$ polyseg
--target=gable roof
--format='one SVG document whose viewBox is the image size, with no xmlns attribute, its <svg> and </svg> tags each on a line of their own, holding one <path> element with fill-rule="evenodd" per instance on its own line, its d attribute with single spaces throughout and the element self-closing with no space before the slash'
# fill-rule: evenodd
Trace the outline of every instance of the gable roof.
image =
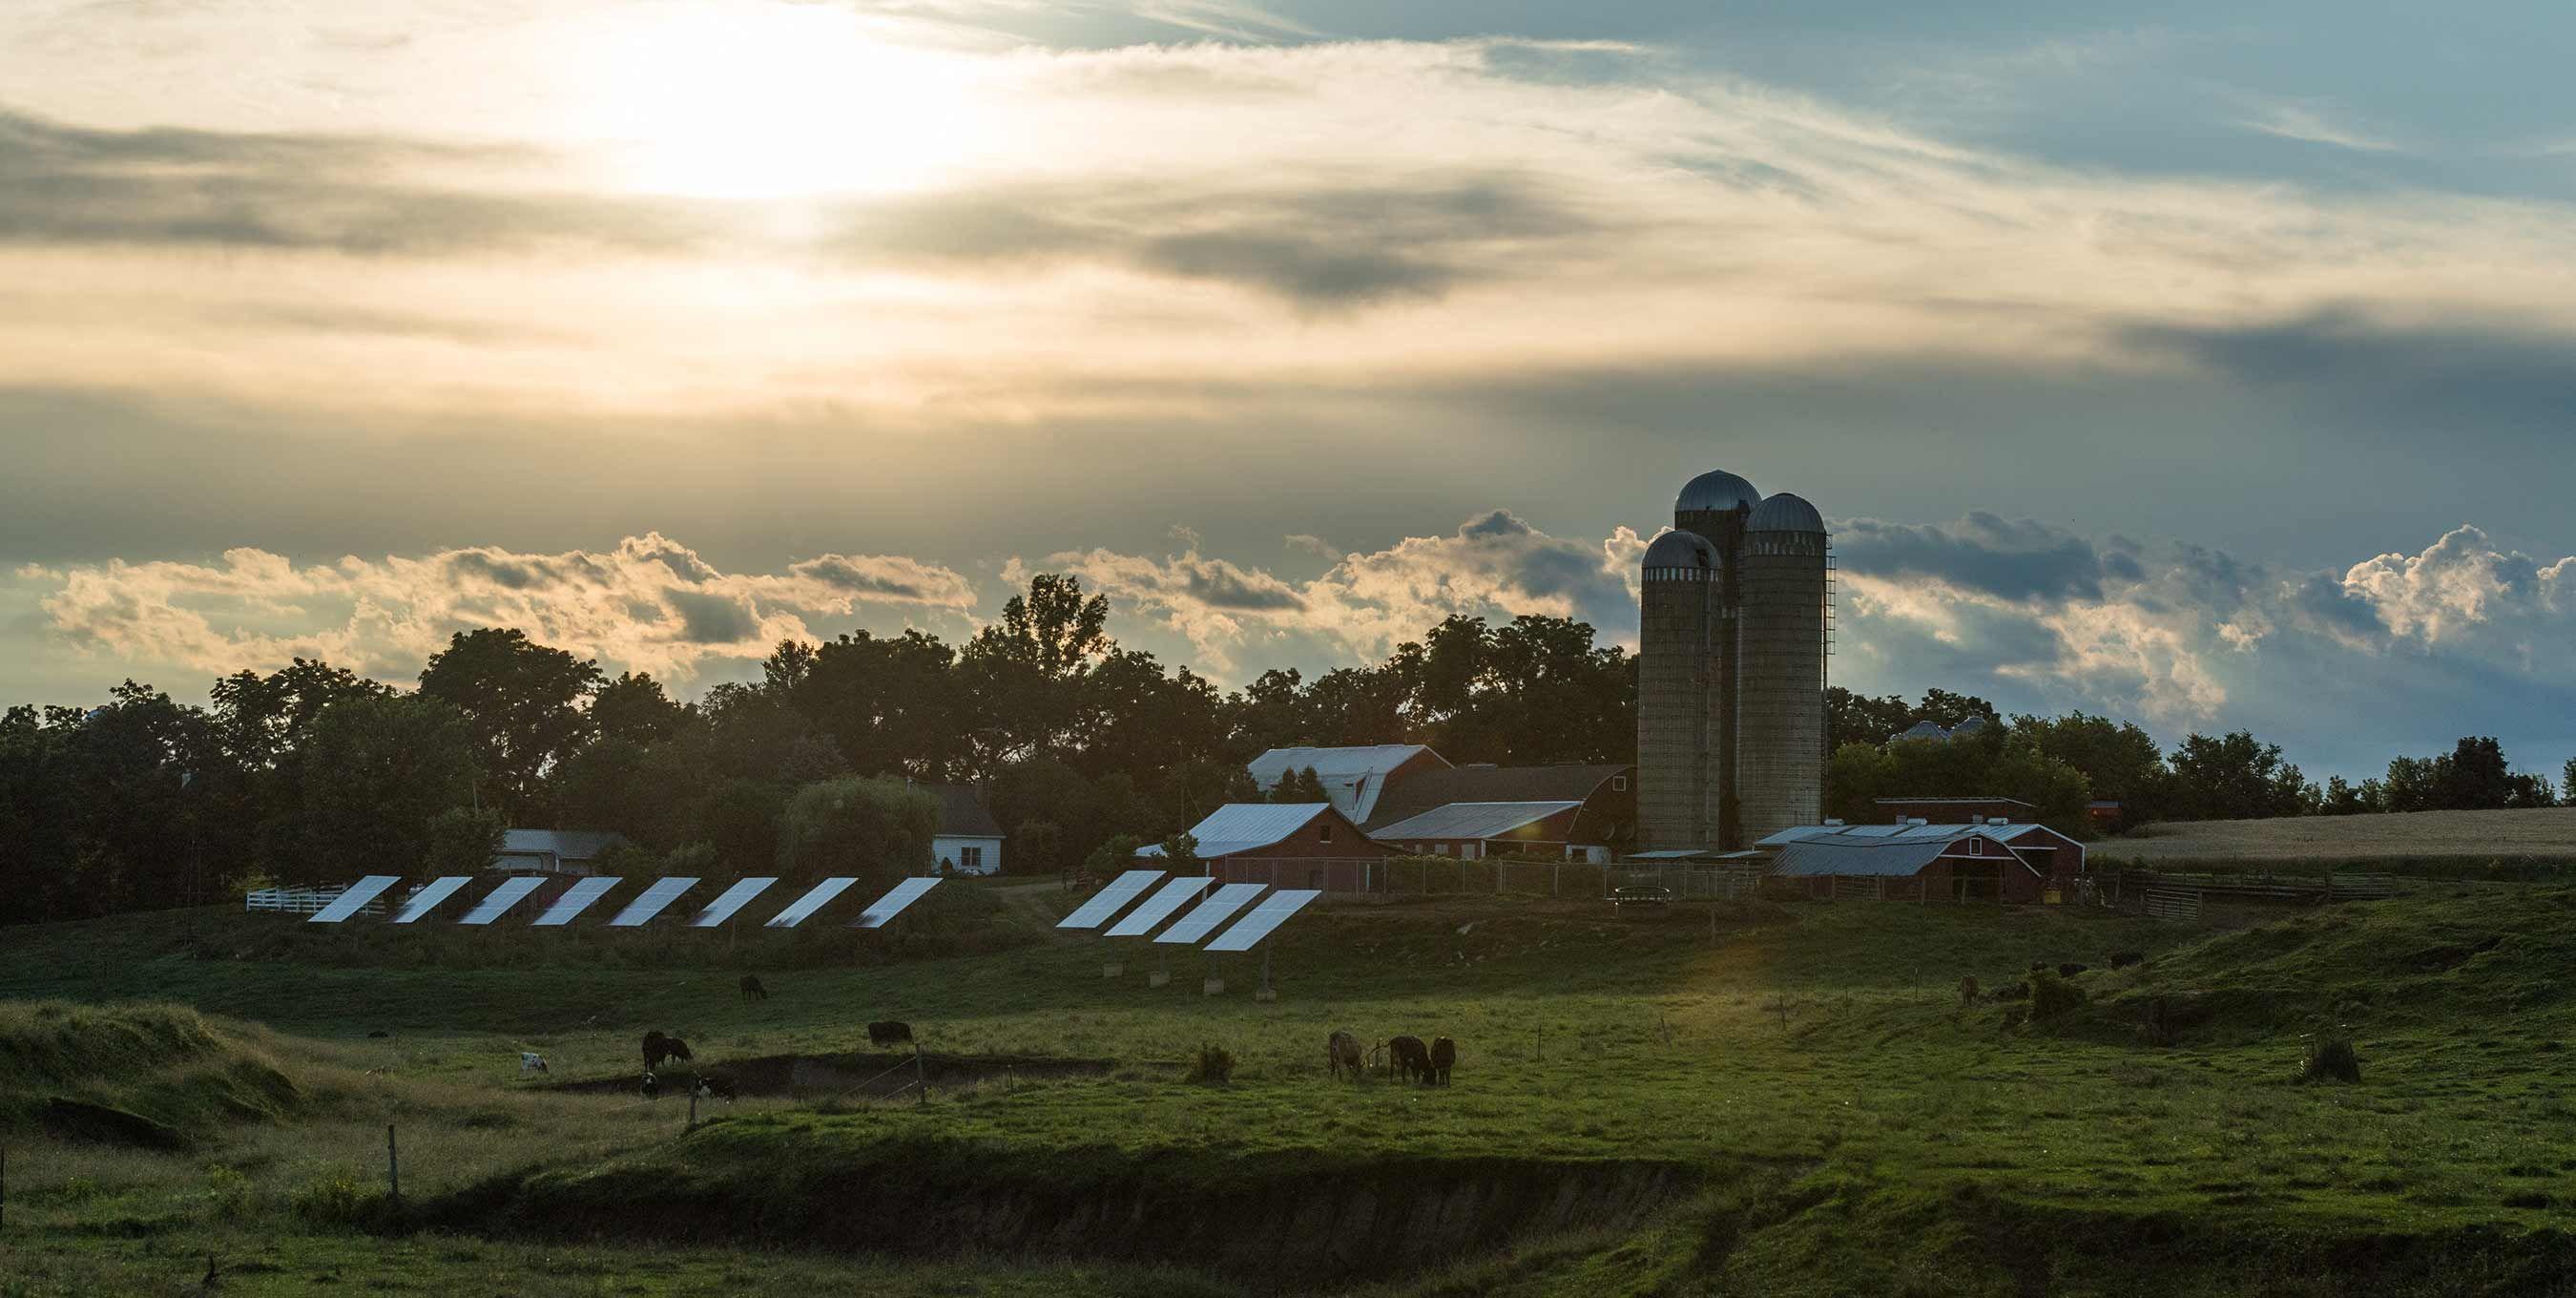
<svg viewBox="0 0 2576 1298">
<path fill-rule="evenodd" d="M 1855 874 L 1911 875 L 1958 842 L 1974 838 L 1992 841 L 2007 847 L 2037 835 L 2074 848 L 2079 869 L 2084 861 L 2085 847 L 2070 838 L 2035 822 L 2009 824 L 1949 825 L 1840 825 L 1791 827 L 1760 840 L 1758 846 L 1779 848 L 1773 872 L 1786 875 Z"/>
<path fill-rule="evenodd" d="M 1393 771 L 1423 755 L 1442 769 L 1450 765 L 1428 747 L 1411 743 L 1344 747 L 1292 747 L 1269 749 L 1246 764 L 1257 786 L 1269 790 L 1290 772 L 1313 768 L 1333 808 L 1358 823 L 1369 821 Z"/>
<path fill-rule="evenodd" d="M 1373 834 L 1394 823 L 1449 804 L 1476 802 L 1586 801 L 1613 777 L 1635 773 L 1633 764 L 1554 764 L 1521 766 L 1468 765 L 1414 773 L 1380 796 L 1368 827 Z"/>
<path fill-rule="evenodd" d="M 912 782 L 911 787 L 934 796 L 940 804 L 939 835 L 957 837 L 1001 838 L 1005 835 L 976 791 L 968 785 Z"/>
<path fill-rule="evenodd" d="M 504 829 L 497 855 L 549 855 L 562 860 L 595 860 L 610 848 L 626 841 L 624 836 L 613 831 L 571 830 Z"/>
<path fill-rule="evenodd" d="M 1197 840 L 1197 855 L 1202 859 L 1213 859 L 1270 846 L 1297 833 L 1317 817 L 1334 810 L 1329 803 L 1278 804 L 1262 803 L 1234 803 L 1221 806 L 1191 828 L 1190 835 Z M 1141 848 L 1137 855 L 1155 857 L 1165 855 L 1159 843 Z"/>
<path fill-rule="evenodd" d="M 1497 802 L 1460 802 L 1447 804 L 1372 831 L 1370 837 L 1383 840 L 1404 839 L 1490 839 L 1583 805 L 1578 799 L 1547 801 Z"/>
</svg>

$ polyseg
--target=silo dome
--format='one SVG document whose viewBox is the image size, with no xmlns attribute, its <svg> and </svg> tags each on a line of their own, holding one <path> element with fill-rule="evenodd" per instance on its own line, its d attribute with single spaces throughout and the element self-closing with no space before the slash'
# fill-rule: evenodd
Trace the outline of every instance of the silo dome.
<svg viewBox="0 0 2576 1298">
<path fill-rule="evenodd" d="M 1758 505 L 1762 498 L 1760 492 L 1745 478 L 1723 471 L 1710 471 L 1692 479 L 1680 492 L 1675 507 L 1677 514 L 1696 511 L 1724 512 L 1733 510 L 1740 504 L 1748 508 Z"/>
<path fill-rule="evenodd" d="M 1819 512 L 1810 502 L 1794 494 L 1784 492 L 1769 497 L 1756 506 L 1747 522 L 1747 531 L 1758 532 L 1823 533 L 1827 530 Z"/>
<path fill-rule="evenodd" d="M 1689 531 L 1673 530 L 1662 533 L 1647 548 L 1641 565 L 1644 569 L 1679 568 L 1710 570 L 1717 566 L 1716 550 L 1705 538 Z"/>
</svg>

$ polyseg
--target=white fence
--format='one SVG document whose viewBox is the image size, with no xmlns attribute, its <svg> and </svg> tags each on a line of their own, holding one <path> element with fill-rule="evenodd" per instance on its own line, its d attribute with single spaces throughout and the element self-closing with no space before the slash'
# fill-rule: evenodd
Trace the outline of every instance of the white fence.
<svg viewBox="0 0 2576 1298">
<path fill-rule="evenodd" d="M 263 911 L 296 914 L 313 914 L 325 908 L 345 891 L 349 885 L 324 888 L 271 888 L 252 890 L 246 896 L 246 911 Z M 381 895 L 360 908 L 358 913 L 380 917 L 387 912 L 386 898 Z"/>
</svg>

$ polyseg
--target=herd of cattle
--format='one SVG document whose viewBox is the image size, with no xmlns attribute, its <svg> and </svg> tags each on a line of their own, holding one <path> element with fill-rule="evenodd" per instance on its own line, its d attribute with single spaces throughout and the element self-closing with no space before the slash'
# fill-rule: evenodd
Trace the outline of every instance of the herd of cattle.
<svg viewBox="0 0 2576 1298">
<path fill-rule="evenodd" d="M 1454 1040 L 1440 1035 L 1427 1046 L 1417 1037 L 1403 1034 L 1381 1042 L 1363 1053 L 1358 1037 L 1348 1031 L 1336 1030 L 1328 1036 L 1328 1065 L 1335 1080 L 1341 1078 L 1346 1070 L 1354 1082 L 1379 1065 L 1381 1058 L 1390 1079 L 1398 1075 L 1425 1085 L 1448 1086 L 1458 1051 Z"/>
</svg>

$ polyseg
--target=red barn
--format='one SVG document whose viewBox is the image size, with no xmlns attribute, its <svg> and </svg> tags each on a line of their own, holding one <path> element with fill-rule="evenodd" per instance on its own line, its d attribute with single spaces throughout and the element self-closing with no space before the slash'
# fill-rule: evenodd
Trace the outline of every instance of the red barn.
<svg viewBox="0 0 2576 1298">
<path fill-rule="evenodd" d="M 1207 874 L 1222 882 L 1260 883 L 1283 888 L 1310 888 L 1353 892 L 1370 890 L 1375 863 L 1397 853 L 1373 841 L 1329 803 L 1287 804 L 1248 803 L 1223 805 L 1190 829 Z M 1159 844 L 1140 849 L 1139 860 L 1158 863 L 1164 855 Z"/>
</svg>

